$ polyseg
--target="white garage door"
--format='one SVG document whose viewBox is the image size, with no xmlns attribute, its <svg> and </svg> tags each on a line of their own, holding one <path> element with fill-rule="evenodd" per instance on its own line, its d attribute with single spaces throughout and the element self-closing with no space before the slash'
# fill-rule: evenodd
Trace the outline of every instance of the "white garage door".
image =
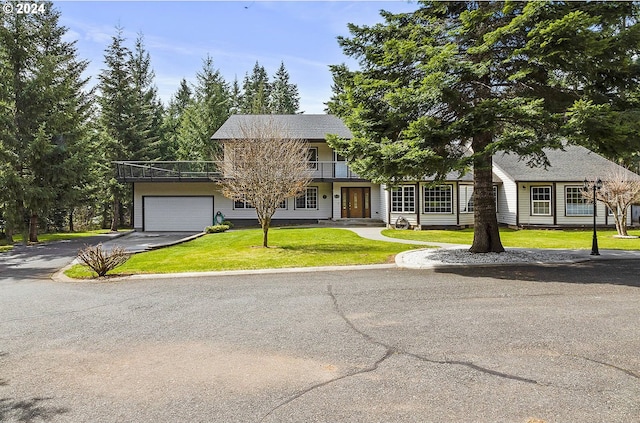
<svg viewBox="0 0 640 423">
<path fill-rule="evenodd" d="M 203 231 L 205 227 L 213 224 L 214 213 L 213 210 L 213 196 L 186 196 L 178 197 L 143 197 L 144 218 L 143 231 Z"/>
</svg>

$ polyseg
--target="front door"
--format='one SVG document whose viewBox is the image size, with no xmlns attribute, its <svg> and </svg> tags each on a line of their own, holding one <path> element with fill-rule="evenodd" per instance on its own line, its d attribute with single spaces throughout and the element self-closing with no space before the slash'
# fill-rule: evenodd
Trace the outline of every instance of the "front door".
<svg viewBox="0 0 640 423">
<path fill-rule="evenodd" d="M 371 218 L 370 205 L 370 187 L 343 187 L 341 191 L 342 203 L 341 218 Z"/>
</svg>

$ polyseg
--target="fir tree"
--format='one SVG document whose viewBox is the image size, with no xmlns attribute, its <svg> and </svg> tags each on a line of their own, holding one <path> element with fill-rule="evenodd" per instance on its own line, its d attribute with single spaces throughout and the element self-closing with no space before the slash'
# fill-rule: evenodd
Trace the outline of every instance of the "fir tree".
<svg viewBox="0 0 640 423">
<path fill-rule="evenodd" d="M 282 61 L 281 64 L 276 73 L 272 82 L 269 100 L 269 108 L 271 113 L 276 114 L 294 114 L 298 112 L 299 106 L 299 98 L 298 89 L 295 84 L 290 83 L 290 79 L 289 75 Z"/>
<path fill-rule="evenodd" d="M 186 107 L 178 132 L 178 148 L 177 155 L 179 160 L 211 160 L 218 151 L 219 146 L 213 144 L 210 138 L 227 119 L 230 114 L 229 104 L 230 96 L 228 86 L 218 70 L 214 68 L 212 57 L 207 57 L 204 61 L 202 70 L 197 74 L 197 83 L 194 90 L 194 101 Z"/>
<path fill-rule="evenodd" d="M 243 83 L 243 91 L 242 100 L 240 106 L 240 114 L 270 114 L 269 98 L 271 90 L 271 86 L 266 69 L 256 61 L 251 74 L 246 74 Z"/>
<path fill-rule="evenodd" d="M 8 82 L 1 91 L 0 105 L 8 112 L 3 118 L 6 122 L 0 153 L 4 160 L 0 172 L 3 188 L 0 197 L 9 237 L 18 229 L 26 233 L 24 238 L 36 243 L 40 218 L 49 216 L 55 208 L 72 207 L 78 200 L 77 194 L 90 168 L 86 158 L 89 151 L 86 129 L 91 97 L 84 91 L 87 81 L 81 76 L 88 63 L 78 59 L 75 44 L 63 40 L 67 29 L 59 24 L 60 13 L 48 2 L 44 12 L 36 14 L 5 14 L 2 18 L 0 53 L 2 73 Z"/>
<path fill-rule="evenodd" d="M 399 178 L 434 178 L 440 181 L 450 171 L 466 172 L 472 167 L 474 174 L 474 240 L 471 252 L 503 252 L 498 230 L 492 183 L 492 155 L 501 151 L 519 155 L 532 166 L 548 164 L 543 148 L 561 148 L 561 136 L 574 138 L 581 127 L 583 137 L 598 145 L 594 128 L 589 128 L 587 117 L 603 110 L 596 121 L 608 122 L 614 129 L 624 132 L 617 120 L 635 106 L 625 100 L 630 90 L 638 86 L 638 68 L 634 63 L 639 51 L 638 7 L 635 3 L 613 2 L 425 2 L 414 13 L 396 14 L 382 12 L 385 22 L 371 27 L 350 25 L 351 38 L 338 38 L 345 53 L 359 60 L 359 69 L 352 71 L 343 66 L 334 67 L 335 94 L 328 107 L 344 118 L 354 135 L 352 140 L 333 140 L 333 147 L 349 159 L 358 175 L 381 182 L 393 183 Z M 615 132 L 604 136 L 614 151 L 624 151 L 630 138 Z"/>
</svg>

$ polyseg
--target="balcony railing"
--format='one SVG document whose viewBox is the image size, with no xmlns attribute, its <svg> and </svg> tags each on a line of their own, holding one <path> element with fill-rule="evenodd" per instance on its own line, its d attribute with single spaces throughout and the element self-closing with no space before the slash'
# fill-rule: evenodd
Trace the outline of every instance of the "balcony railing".
<svg viewBox="0 0 640 423">
<path fill-rule="evenodd" d="M 217 162 L 209 161 L 118 161 L 114 163 L 116 167 L 116 176 L 118 180 L 123 182 L 146 181 L 169 181 L 208 180 L 220 178 L 221 174 L 218 170 L 219 167 Z"/>
<path fill-rule="evenodd" d="M 210 161 L 115 161 L 116 176 L 119 181 L 124 182 L 157 181 L 198 181 L 219 180 L 222 176 L 220 162 Z M 313 180 L 357 180 L 361 178 L 349 168 L 345 161 L 319 161 L 308 163 Z"/>
</svg>

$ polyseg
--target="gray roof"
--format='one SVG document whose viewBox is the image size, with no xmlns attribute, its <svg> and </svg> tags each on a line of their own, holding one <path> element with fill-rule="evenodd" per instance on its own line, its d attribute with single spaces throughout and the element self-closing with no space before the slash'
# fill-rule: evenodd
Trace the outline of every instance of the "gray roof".
<svg viewBox="0 0 640 423">
<path fill-rule="evenodd" d="M 327 134 L 334 134 L 342 138 L 352 138 L 352 134 L 340 118 L 336 116 L 323 114 L 294 114 L 292 115 L 232 115 L 215 133 L 211 138 L 217 140 L 228 140 L 237 138 L 242 134 L 240 129 L 244 126 L 251 125 L 261 121 L 268 121 L 282 127 L 288 134 L 292 138 L 296 138 L 310 140 L 324 140 Z"/>
<path fill-rule="evenodd" d="M 620 166 L 597 154 L 581 146 L 571 145 L 566 145 L 563 150 L 544 149 L 551 165 L 546 168 L 542 167 L 529 167 L 525 160 L 519 160 L 519 156 L 512 154 L 498 153 L 494 155 L 493 160 L 494 164 L 508 175 L 515 181 L 546 182 L 560 182 L 583 181 L 584 179 L 593 180 L 600 178 L 604 179 L 614 168 L 624 169 Z M 630 179 L 640 179 L 638 175 L 625 169 Z"/>
</svg>

